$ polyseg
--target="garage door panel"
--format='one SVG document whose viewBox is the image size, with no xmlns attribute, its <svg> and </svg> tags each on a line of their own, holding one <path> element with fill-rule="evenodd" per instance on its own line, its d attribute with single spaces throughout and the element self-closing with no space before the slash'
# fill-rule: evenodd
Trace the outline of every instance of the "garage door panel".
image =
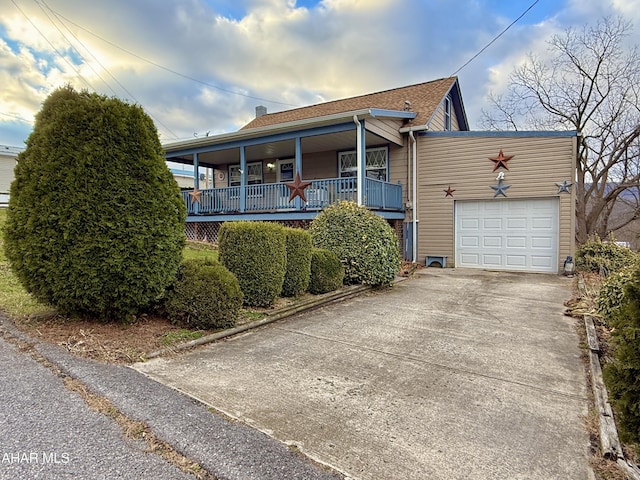
<svg viewBox="0 0 640 480">
<path fill-rule="evenodd" d="M 506 262 L 505 266 L 512 268 L 519 268 L 526 267 L 527 263 L 527 259 L 525 255 L 506 255 Z"/>
<path fill-rule="evenodd" d="M 557 272 L 558 266 L 558 199 L 496 199 L 485 201 L 456 201 L 456 218 L 455 222 L 456 234 L 456 265 L 463 267 L 485 268 L 524 271 Z"/>
<path fill-rule="evenodd" d="M 527 244 L 527 237 L 518 237 L 508 236 L 507 239 L 506 246 L 509 248 L 526 248 Z"/>
</svg>

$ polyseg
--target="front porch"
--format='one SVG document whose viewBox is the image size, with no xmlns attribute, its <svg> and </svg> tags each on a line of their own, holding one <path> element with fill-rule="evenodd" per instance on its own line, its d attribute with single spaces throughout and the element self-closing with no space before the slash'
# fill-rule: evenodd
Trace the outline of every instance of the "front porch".
<svg viewBox="0 0 640 480">
<path fill-rule="evenodd" d="M 183 190 L 182 195 L 187 207 L 189 221 L 203 221 L 202 216 L 221 218 L 207 218 L 211 221 L 222 220 L 230 220 L 229 216 L 245 216 L 250 220 L 252 214 L 307 213 L 296 218 L 311 218 L 320 210 L 340 200 L 358 202 L 357 180 L 353 177 L 309 180 L 310 184 L 305 190 L 306 202 L 297 197 L 290 201 L 290 189 L 283 182 L 228 187 L 193 190 Z M 403 218 L 402 185 L 365 177 L 362 204 L 371 209 L 379 211 L 379 214 L 387 218 Z"/>
</svg>

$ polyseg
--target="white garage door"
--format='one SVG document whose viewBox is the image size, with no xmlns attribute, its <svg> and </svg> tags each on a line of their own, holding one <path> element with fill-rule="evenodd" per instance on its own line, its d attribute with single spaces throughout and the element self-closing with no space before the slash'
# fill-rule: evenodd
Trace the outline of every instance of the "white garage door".
<svg viewBox="0 0 640 480">
<path fill-rule="evenodd" d="M 518 271 L 545 272 L 558 273 L 558 201 L 554 198 L 550 199 L 498 199 L 487 201 L 460 201 L 455 203 L 456 253 L 456 266 Z"/>
</svg>

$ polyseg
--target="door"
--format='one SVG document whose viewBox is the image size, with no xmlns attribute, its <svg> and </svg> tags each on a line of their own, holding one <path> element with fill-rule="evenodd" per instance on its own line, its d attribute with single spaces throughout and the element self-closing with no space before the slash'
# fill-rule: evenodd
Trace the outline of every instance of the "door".
<svg viewBox="0 0 640 480">
<path fill-rule="evenodd" d="M 545 198 L 543 199 L 498 199 L 486 201 L 457 201 L 455 205 L 455 229 L 456 266 L 462 267 L 517 271 L 558 273 L 558 261 L 559 207 L 557 198 Z"/>
</svg>

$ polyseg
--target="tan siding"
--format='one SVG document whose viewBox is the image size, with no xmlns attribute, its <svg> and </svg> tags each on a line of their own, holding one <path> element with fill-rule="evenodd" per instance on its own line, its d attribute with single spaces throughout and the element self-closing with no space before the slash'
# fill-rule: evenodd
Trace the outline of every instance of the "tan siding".
<svg viewBox="0 0 640 480">
<path fill-rule="evenodd" d="M 338 176 L 337 161 L 337 153 L 334 151 L 329 151 L 303 155 L 302 163 L 303 167 L 302 176 L 304 180 L 308 180 L 330 178 L 335 178 Z"/>
<path fill-rule="evenodd" d="M 444 106 L 443 101 L 435 111 L 432 118 L 428 124 L 429 130 L 434 131 L 444 131 Z"/>
<path fill-rule="evenodd" d="M 408 185 L 410 182 L 410 178 L 408 175 L 408 147 L 399 147 L 392 145 L 389 148 L 389 170 L 390 174 L 389 181 L 393 183 L 401 183 L 403 187 L 402 189 L 403 193 L 403 202 L 407 202 L 408 189 Z"/>
<path fill-rule="evenodd" d="M 16 164 L 16 157 L 0 156 L 0 192 L 8 192 L 12 181 L 14 177 L 13 171 Z"/>
<path fill-rule="evenodd" d="M 399 132 L 399 130 L 402 126 L 401 122 L 390 119 L 381 119 L 373 118 L 375 119 L 366 120 L 365 127 L 367 130 L 387 140 L 395 143 L 398 145 L 403 145 L 403 137 Z"/>
<path fill-rule="evenodd" d="M 506 174 L 504 183 L 511 186 L 506 192 L 508 198 L 531 198 L 556 197 L 560 198 L 559 266 L 567 255 L 573 255 L 575 230 L 574 211 L 574 193 L 558 195 L 556 183 L 574 180 L 576 137 L 418 137 L 418 179 L 419 259 L 422 263 L 426 255 L 448 255 L 447 265 L 454 263 L 454 200 L 491 200 L 495 192 L 490 187 L 497 184 L 496 178 L 500 170 Z M 508 156 L 514 155 L 508 162 L 509 170 L 500 169 L 494 172 L 494 163 L 488 158 L 497 156 L 500 149 Z M 444 191 L 450 186 L 454 189 L 453 198 L 445 196 Z"/>
</svg>

